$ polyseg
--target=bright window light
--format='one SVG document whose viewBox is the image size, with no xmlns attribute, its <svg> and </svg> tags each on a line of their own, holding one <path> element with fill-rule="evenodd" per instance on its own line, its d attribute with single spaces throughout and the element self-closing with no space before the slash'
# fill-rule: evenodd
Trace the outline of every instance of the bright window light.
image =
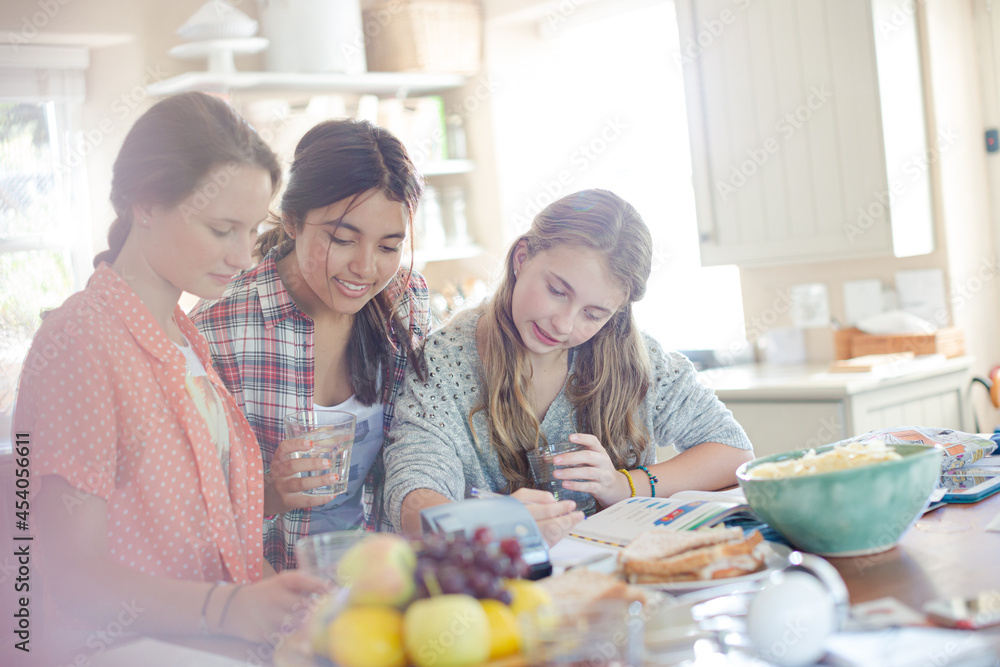
<svg viewBox="0 0 1000 667">
<path fill-rule="evenodd" d="M 673 2 L 647 4 L 631 11 L 593 12 L 593 17 L 548 15 L 541 20 L 542 31 L 502 32 L 490 66 L 502 86 L 494 101 L 498 170 L 509 240 L 525 229 L 536 212 L 556 196 L 594 186 L 614 191 L 636 206 L 651 229 L 655 245 L 653 269 L 645 299 L 636 306 L 640 326 L 668 347 L 678 349 L 720 349 L 745 339 L 738 269 L 732 266 L 701 268 L 700 262 L 682 72 L 676 60 L 679 39 Z"/>
</svg>

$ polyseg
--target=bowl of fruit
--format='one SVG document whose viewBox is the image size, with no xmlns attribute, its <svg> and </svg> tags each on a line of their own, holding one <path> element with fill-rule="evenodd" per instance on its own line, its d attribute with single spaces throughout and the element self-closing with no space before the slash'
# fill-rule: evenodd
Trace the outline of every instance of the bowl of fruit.
<svg viewBox="0 0 1000 667">
<path fill-rule="evenodd" d="M 279 667 L 407 667 L 469 667 L 491 662 L 508 665 L 520 665 L 521 637 L 518 615 L 551 605 L 551 598 L 540 585 L 522 578 L 528 571 L 517 539 L 496 540 L 488 528 L 478 528 L 472 537 L 428 535 L 419 540 L 408 540 L 395 534 L 378 533 L 361 538 L 341 556 L 332 577 L 334 585 L 331 593 L 315 601 L 308 622 L 288 640 L 276 648 L 274 662 Z"/>
</svg>

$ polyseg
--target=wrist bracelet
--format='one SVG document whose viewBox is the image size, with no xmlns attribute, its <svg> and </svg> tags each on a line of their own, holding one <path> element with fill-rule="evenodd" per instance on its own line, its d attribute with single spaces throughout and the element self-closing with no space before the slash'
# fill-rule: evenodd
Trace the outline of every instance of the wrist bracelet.
<svg viewBox="0 0 1000 667">
<path fill-rule="evenodd" d="M 226 615 L 232 601 L 243 586 L 242 583 L 238 585 L 234 586 L 232 591 L 229 595 L 225 602 L 219 618 L 218 627 L 218 632 L 223 633 L 223 627 Z"/>
<path fill-rule="evenodd" d="M 658 481 L 658 478 L 653 474 L 650 471 L 646 466 L 640 465 L 636 467 L 646 473 L 649 479 L 650 484 L 651 488 L 651 492 L 650 497 L 656 497 L 655 489 L 655 485 Z"/>
<path fill-rule="evenodd" d="M 208 635 L 212 634 L 208 626 L 206 614 L 210 599 L 214 590 L 223 582 L 215 582 L 209 589 L 206 595 L 201 609 L 199 621 L 199 629 L 201 634 Z"/>
<path fill-rule="evenodd" d="M 619 472 L 623 473 L 626 477 L 630 488 L 631 493 L 630 497 L 636 497 L 636 488 L 632 477 L 628 470 L 624 469 L 619 469 Z"/>
</svg>

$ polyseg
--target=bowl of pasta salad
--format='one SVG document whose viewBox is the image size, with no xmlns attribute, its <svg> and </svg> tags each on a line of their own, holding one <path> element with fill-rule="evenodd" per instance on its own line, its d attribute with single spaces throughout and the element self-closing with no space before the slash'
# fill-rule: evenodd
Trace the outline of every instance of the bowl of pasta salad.
<svg viewBox="0 0 1000 667">
<path fill-rule="evenodd" d="M 852 442 L 766 456 L 743 464 L 737 471 L 737 477 L 749 504 L 758 517 L 779 532 L 798 549 L 824 556 L 854 556 L 875 554 L 890 549 L 922 514 L 939 479 L 943 453 L 941 449 L 922 445 L 888 445 L 879 441 L 863 443 Z"/>
</svg>

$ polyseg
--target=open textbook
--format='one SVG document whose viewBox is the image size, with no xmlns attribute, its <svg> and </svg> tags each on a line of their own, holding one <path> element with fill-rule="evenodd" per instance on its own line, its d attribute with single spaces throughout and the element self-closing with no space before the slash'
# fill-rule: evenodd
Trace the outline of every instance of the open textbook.
<svg viewBox="0 0 1000 667">
<path fill-rule="evenodd" d="M 693 530 L 705 526 L 714 526 L 732 518 L 756 519 L 746 502 L 741 489 L 724 492 L 682 491 L 666 498 L 632 497 L 619 502 L 578 523 L 568 535 L 572 538 L 618 548 L 624 547 L 638 534 L 652 527 L 663 527 L 674 530 Z"/>
</svg>

